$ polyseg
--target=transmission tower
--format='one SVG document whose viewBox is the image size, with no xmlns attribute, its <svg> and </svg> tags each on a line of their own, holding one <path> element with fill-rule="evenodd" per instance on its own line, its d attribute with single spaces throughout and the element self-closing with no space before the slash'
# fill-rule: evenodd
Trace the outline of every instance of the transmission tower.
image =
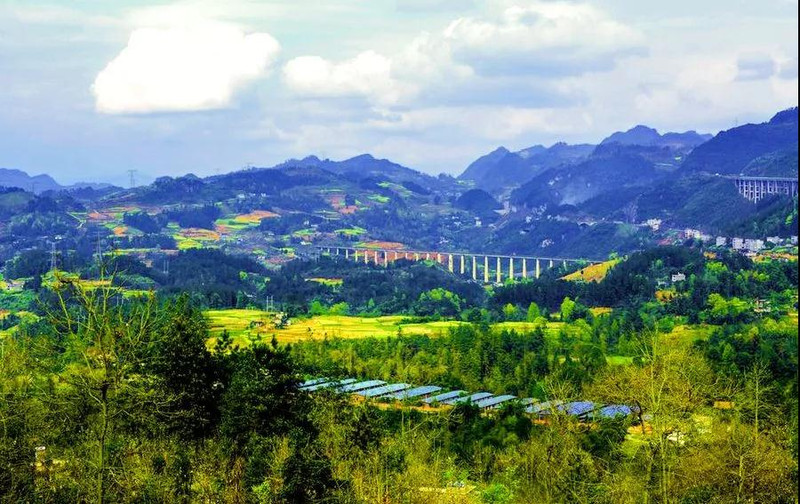
<svg viewBox="0 0 800 504">
<path fill-rule="evenodd" d="M 55 272 L 57 268 L 57 255 L 56 246 L 55 242 L 51 242 L 51 248 L 50 255 L 51 253 L 50 262 L 50 269 Z"/>
<path fill-rule="evenodd" d="M 101 235 L 99 230 L 98 230 L 97 235 L 96 254 L 96 258 L 98 267 L 99 269 L 102 265 L 102 250 Z"/>
<path fill-rule="evenodd" d="M 136 178 L 137 170 L 133 169 L 129 169 L 131 170 L 127 170 L 127 172 L 129 176 L 130 188 L 135 188 L 136 186 Z"/>
</svg>

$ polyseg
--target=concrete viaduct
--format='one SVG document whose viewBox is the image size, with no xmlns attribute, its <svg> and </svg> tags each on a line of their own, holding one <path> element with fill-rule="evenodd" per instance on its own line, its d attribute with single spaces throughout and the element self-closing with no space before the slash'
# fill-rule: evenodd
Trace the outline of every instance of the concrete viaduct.
<svg viewBox="0 0 800 504">
<path fill-rule="evenodd" d="M 747 199 L 756 203 L 768 195 L 777 194 L 785 194 L 796 198 L 798 194 L 798 178 L 774 177 L 734 176 L 733 179 L 740 194 Z"/>
<path fill-rule="evenodd" d="M 414 261 L 435 261 L 447 267 L 450 272 L 464 276 L 471 275 L 472 280 L 477 281 L 481 278 L 486 285 L 492 281 L 499 283 L 508 278 L 539 278 L 543 270 L 555 267 L 557 265 L 580 264 L 585 265 L 598 263 L 598 261 L 579 259 L 506 255 L 422 251 L 399 249 L 392 250 L 329 246 L 318 246 L 319 253 L 367 264 L 373 264 L 386 267 L 391 262 L 402 259 Z"/>
</svg>

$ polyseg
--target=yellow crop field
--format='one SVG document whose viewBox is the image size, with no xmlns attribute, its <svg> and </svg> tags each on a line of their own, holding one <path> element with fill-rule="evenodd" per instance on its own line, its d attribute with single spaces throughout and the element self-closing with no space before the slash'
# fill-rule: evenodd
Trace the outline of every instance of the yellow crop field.
<svg viewBox="0 0 800 504">
<path fill-rule="evenodd" d="M 571 281 L 597 282 L 601 281 L 614 266 L 620 262 L 620 258 L 611 260 L 596 264 L 590 265 L 561 278 L 564 280 Z"/>
<path fill-rule="evenodd" d="M 343 278 L 334 278 L 316 277 L 312 277 L 305 280 L 308 281 L 313 282 L 332 287 L 340 287 L 343 283 Z"/>
<path fill-rule="evenodd" d="M 276 328 L 274 322 L 274 314 L 258 310 L 231 309 L 233 310 L 210 310 L 205 312 L 210 324 L 211 339 L 210 344 L 226 329 L 236 344 L 243 345 L 260 341 L 269 342 L 273 335 L 282 344 L 313 339 L 384 337 L 397 335 L 399 330 L 404 334 L 422 334 L 434 336 L 443 333 L 449 328 L 462 323 L 458 321 L 443 321 L 412 323 L 402 323 L 408 317 L 400 316 L 364 317 L 333 315 L 324 315 L 303 319 L 292 319 L 285 328 Z"/>
<path fill-rule="evenodd" d="M 280 216 L 278 214 L 267 210 L 256 210 L 249 213 L 245 214 L 238 215 L 233 219 L 238 222 L 258 225 L 262 219 L 269 218 L 276 218 Z"/>
<path fill-rule="evenodd" d="M 410 317 L 398 315 L 375 317 L 363 317 L 339 315 L 323 315 L 302 319 L 291 319 L 289 324 L 282 328 L 275 327 L 275 314 L 259 310 L 236 309 L 210 310 L 204 312 L 209 322 L 211 337 L 208 343 L 210 347 L 214 346 L 217 338 L 226 329 L 236 345 L 244 346 L 257 342 L 269 342 L 273 335 L 279 343 L 283 344 L 309 340 L 319 340 L 327 338 L 350 338 L 385 337 L 401 335 L 425 335 L 433 337 L 444 335 L 449 329 L 467 323 L 461 321 L 451 320 L 416 322 Z M 492 326 L 499 330 L 514 330 L 520 332 L 532 331 L 543 322 L 502 322 Z M 555 337 L 564 324 L 560 322 L 547 322 L 546 333 L 549 338 Z"/>
</svg>

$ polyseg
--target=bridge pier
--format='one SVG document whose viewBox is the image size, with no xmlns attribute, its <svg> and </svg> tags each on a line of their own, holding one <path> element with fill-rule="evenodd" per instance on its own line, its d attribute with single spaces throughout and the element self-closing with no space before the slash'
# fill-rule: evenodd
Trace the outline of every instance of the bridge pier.
<svg viewBox="0 0 800 504">
<path fill-rule="evenodd" d="M 383 264 L 384 268 L 387 268 L 388 266 L 388 251 L 384 250 L 383 253 Z"/>
<path fill-rule="evenodd" d="M 345 259 L 348 260 L 349 260 L 349 249 L 345 249 Z"/>
<path fill-rule="evenodd" d="M 551 258 L 549 261 L 549 269 L 552 269 L 554 266 L 554 262 Z"/>
<path fill-rule="evenodd" d="M 509 278 L 512 280 L 514 280 L 514 261 L 513 257 L 510 257 L 509 260 Z"/>
<path fill-rule="evenodd" d="M 454 261 L 453 254 L 448 254 L 448 268 L 449 272 L 453 273 L 454 271 Z"/>
<path fill-rule="evenodd" d="M 489 283 L 489 267 L 488 256 L 484 256 L 484 283 L 487 284 Z"/>
<path fill-rule="evenodd" d="M 535 278 L 538 279 L 540 278 L 541 269 L 540 266 L 540 261 L 537 257 L 537 259 L 535 259 Z"/>
<path fill-rule="evenodd" d="M 463 276 L 465 273 L 465 256 L 462 254 L 460 257 L 460 274 Z"/>
<path fill-rule="evenodd" d="M 477 281 L 477 261 L 476 256 L 472 256 L 472 277 L 473 281 Z"/>
<path fill-rule="evenodd" d="M 501 261 L 500 257 L 496 257 L 496 283 L 501 283 L 502 281 L 502 268 Z"/>
<path fill-rule="evenodd" d="M 527 260 L 528 259 L 524 258 L 522 260 L 522 277 L 523 279 L 527 278 Z"/>
</svg>

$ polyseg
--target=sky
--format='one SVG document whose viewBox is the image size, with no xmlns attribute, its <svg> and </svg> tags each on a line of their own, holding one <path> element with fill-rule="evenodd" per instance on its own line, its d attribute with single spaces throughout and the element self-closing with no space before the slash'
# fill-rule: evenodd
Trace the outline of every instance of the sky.
<svg viewBox="0 0 800 504">
<path fill-rule="evenodd" d="M 430 173 L 460 173 L 472 160 L 502 145 L 514 151 L 537 144 L 596 142 L 613 132 L 644 123 L 663 132 L 693 130 L 714 133 L 743 123 L 767 121 L 775 112 L 798 104 L 798 0 L 678 0 L 662 2 L 634 0 L 552 1 L 524 0 L 247 0 L 165 2 L 81 0 L 54 2 L 3 0 L 0 4 L 0 167 L 50 174 L 60 182 L 97 181 L 127 184 L 127 170 L 136 170 L 141 182 L 163 175 L 213 175 L 251 166 L 270 166 L 288 159 L 312 155 L 339 160 L 367 152 Z"/>
</svg>

